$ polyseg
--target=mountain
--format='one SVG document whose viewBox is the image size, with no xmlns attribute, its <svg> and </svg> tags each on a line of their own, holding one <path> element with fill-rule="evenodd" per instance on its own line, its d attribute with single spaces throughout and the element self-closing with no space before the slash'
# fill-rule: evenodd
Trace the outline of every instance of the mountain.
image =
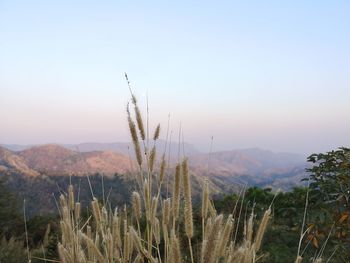
<svg viewBox="0 0 350 263">
<path fill-rule="evenodd" d="M 194 173 L 204 176 L 208 176 L 211 178 L 215 178 L 226 184 L 249 185 L 254 185 L 262 187 L 270 187 L 274 189 L 280 188 L 286 190 L 302 184 L 300 180 L 306 177 L 305 169 L 307 165 L 304 157 L 300 155 L 289 153 L 276 153 L 269 151 L 256 148 L 216 152 L 209 154 L 200 154 L 189 157 L 191 169 Z"/>
<path fill-rule="evenodd" d="M 108 175 L 112 175 L 116 173 L 123 174 L 130 170 L 130 160 L 127 156 L 117 153 L 108 151 L 104 152 L 100 151 L 86 152 L 81 153 L 76 151 L 70 150 L 58 145 L 53 145 L 48 145 L 36 146 L 16 153 L 17 155 L 23 159 L 27 165 L 38 172 L 50 175 L 69 175 L 74 174 L 79 175 L 100 173 Z"/>
<path fill-rule="evenodd" d="M 40 214 L 46 211 L 57 212 L 53 195 L 57 197 L 62 191 L 66 191 L 67 185 L 70 181 L 79 190 L 82 200 L 91 200 L 90 184 L 84 175 L 89 175 L 94 195 L 103 200 L 105 194 L 110 197 L 111 202 L 122 206 L 128 199 L 131 192 L 135 187 L 134 177 L 130 175 L 130 168 L 133 163 L 127 155 L 111 151 L 112 146 L 93 144 L 84 144 L 79 151 L 58 145 L 49 144 L 45 145 L 35 146 L 18 151 L 12 151 L 0 146 L 0 179 L 4 179 L 9 187 L 23 198 L 26 198 L 31 215 Z M 301 179 L 305 177 L 305 169 L 306 165 L 303 157 L 298 155 L 285 153 L 275 153 L 259 149 L 245 149 L 239 150 L 215 152 L 210 154 L 210 161 L 208 154 L 197 153 L 189 157 L 193 196 L 198 199 L 202 190 L 203 177 L 208 176 L 211 182 L 211 189 L 213 194 L 222 194 L 238 190 L 243 185 L 277 188 L 286 190 L 301 184 Z M 171 192 L 174 169 L 174 162 L 172 162 L 169 171 L 170 176 L 165 181 Z M 104 179 L 96 174 L 105 174 Z M 95 151 L 102 148 L 107 151 Z M 42 206 L 36 206 L 39 202 Z"/>
<path fill-rule="evenodd" d="M 49 144 L 60 146 L 73 151 L 80 152 L 106 151 L 114 152 L 123 154 L 127 156 L 134 156 L 134 153 L 132 143 L 128 142 L 119 142 L 105 143 L 89 142 L 84 143 L 76 144 Z M 178 154 L 178 143 L 172 142 L 170 144 L 163 140 L 157 140 L 157 150 L 159 153 L 163 153 L 166 147 L 168 153 L 170 148 L 170 156 L 175 158 Z M 7 144 L 0 144 L 0 147 L 3 147 L 15 152 L 19 152 L 25 150 L 38 146 L 46 146 L 44 145 L 29 145 Z M 192 156 L 200 153 L 201 152 L 192 145 L 188 143 L 184 143 L 185 152 L 187 156 Z M 151 141 L 150 147 L 154 146 L 153 145 L 153 141 Z"/>
<path fill-rule="evenodd" d="M 7 173 L 16 172 L 24 174 L 30 176 L 36 176 L 40 173 L 32 169 L 27 165 L 25 160 L 21 157 L 9 150 L 3 147 L 0 147 L 0 173 Z"/>
<path fill-rule="evenodd" d="M 123 155 L 129 156 L 129 153 L 132 157 L 134 154 L 132 143 L 120 142 L 109 143 L 105 143 L 87 142 L 88 143 L 72 144 L 66 144 L 60 145 L 68 149 L 69 149 L 81 152 L 102 151 L 110 151 L 125 154 Z M 187 156 L 195 155 L 201 153 L 194 146 L 188 143 L 184 144 L 185 151 Z M 167 153 L 169 150 L 169 144 L 166 145 L 166 141 L 162 140 L 157 140 L 157 151 L 162 154 L 167 146 Z M 178 143 L 171 142 L 170 147 L 170 155 L 173 157 L 177 157 L 178 153 Z M 154 146 L 153 145 L 153 141 L 151 141 L 150 147 Z"/>
<path fill-rule="evenodd" d="M 8 174 L 11 170 L 27 175 L 35 176 L 39 174 L 54 175 L 79 175 L 94 174 L 98 173 L 110 176 L 114 174 L 125 174 L 129 172 L 133 163 L 129 157 L 133 158 L 133 148 L 126 143 L 85 143 L 83 144 L 62 146 L 53 144 L 35 146 L 19 151 L 11 151 L 2 147 L 0 153 L 0 171 L 7 171 Z M 262 187 L 269 186 L 274 188 L 279 187 L 286 189 L 296 185 L 300 185 L 300 179 L 305 177 L 305 169 L 306 165 L 305 158 L 300 155 L 288 153 L 276 153 L 269 151 L 256 148 L 214 152 L 210 154 L 199 153 L 192 147 L 186 144 L 185 149 L 189 156 L 190 166 L 192 173 L 197 177 L 209 176 L 216 179 L 219 183 L 242 184 L 258 185 Z M 158 144 L 159 149 L 158 156 L 163 152 L 160 148 L 165 147 L 165 143 L 161 141 Z M 175 153 L 177 147 L 173 143 L 172 147 Z"/>
<path fill-rule="evenodd" d="M 29 176 L 37 176 L 38 174 L 57 175 L 80 175 L 100 173 L 105 175 L 124 174 L 130 170 L 131 161 L 128 157 L 122 154 L 108 151 L 97 151 L 80 153 L 76 151 L 69 150 L 58 145 L 53 145 L 48 145 L 36 146 L 17 152 L 11 151 L 3 147 L 0 147 L 0 173 L 7 173 L 14 172 Z"/>
<path fill-rule="evenodd" d="M 300 155 L 288 153 L 276 153 L 269 151 L 256 148 L 248 149 L 214 152 L 210 154 L 201 154 L 190 156 L 190 163 L 195 170 L 199 173 L 204 174 L 220 176 L 256 175 L 265 176 L 278 171 L 287 171 L 296 166 L 299 166 L 305 164 L 305 158 Z"/>
</svg>

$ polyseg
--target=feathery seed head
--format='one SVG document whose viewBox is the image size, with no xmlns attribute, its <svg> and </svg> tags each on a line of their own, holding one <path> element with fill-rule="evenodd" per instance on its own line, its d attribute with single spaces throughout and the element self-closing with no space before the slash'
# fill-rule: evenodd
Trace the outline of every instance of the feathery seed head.
<svg viewBox="0 0 350 263">
<path fill-rule="evenodd" d="M 129 110 L 128 111 L 128 121 L 129 129 L 132 140 L 137 161 L 140 167 L 142 163 L 142 157 L 141 150 L 139 142 L 135 124 L 130 115 Z"/>
<path fill-rule="evenodd" d="M 209 202 L 209 208 L 210 216 L 214 218 L 217 216 L 217 212 L 212 202 Z"/>
<path fill-rule="evenodd" d="M 160 225 L 159 221 L 157 217 L 155 217 L 154 220 L 153 225 L 154 223 L 153 228 L 153 230 L 156 243 L 157 244 L 159 245 L 160 243 Z"/>
<path fill-rule="evenodd" d="M 230 214 L 227 219 L 225 226 L 221 234 L 220 241 L 219 239 L 218 254 L 219 256 L 223 256 L 225 251 L 225 249 L 229 240 L 231 232 L 233 228 L 233 223 L 232 214 Z"/>
<path fill-rule="evenodd" d="M 61 194 L 59 199 L 60 207 L 62 208 L 67 206 L 67 202 L 65 196 L 62 194 Z"/>
<path fill-rule="evenodd" d="M 144 192 L 145 208 L 146 212 L 146 216 L 149 220 L 150 211 L 151 207 L 150 193 L 149 184 L 147 180 L 148 179 L 145 179 L 143 187 Z"/>
<path fill-rule="evenodd" d="M 165 154 L 163 154 L 162 159 L 160 166 L 159 184 L 160 187 L 164 179 L 166 164 L 165 158 Z"/>
<path fill-rule="evenodd" d="M 186 234 L 188 238 L 192 238 L 193 234 L 193 224 L 192 205 L 191 192 L 190 179 L 189 177 L 188 162 L 186 158 L 182 163 L 183 179 L 183 184 L 185 203 L 185 210 L 184 214 L 185 220 L 185 228 Z"/>
<path fill-rule="evenodd" d="M 160 132 L 160 124 L 158 124 L 156 128 L 154 133 L 153 140 L 155 141 L 159 138 Z"/>
<path fill-rule="evenodd" d="M 138 192 L 134 191 L 132 194 L 132 205 L 134 213 L 135 218 L 139 220 L 140 219 L 142 215 L 141 206 L 141 200 L 140 196 Z"/>
<path fill-rule="evenodd" d="M 142 242 L 141 244 L 141 239 L 138 234 L 132 226 L 130 226 L 129 229 L 129 231 L 131 235 L 132 241 L 133 241 L 136 248 L 139 252 L 142 252 L 143 251 Z"/>
<path fill-rule="evenodd" d="M 171 252 L 170 250 L 171 254 L 172 262 L 175 263 L 180 263 L 182 262 L 181 258 L 181 254 L 179 242 L 178 238 L 177 238 L 175 233 L 173 229 L 171 232 Z"/>
<path fill-rule="evenodd" d="M 145 139 L 145 131 L 142 118 L 141 113 L 139 109 L 139 108 L 135 102 L 135 104 L 134 109 L 136 118 L 136 122 L 139 130 L 141 139 L 144 141 Z"/>
<path fill-rule="evenodd" d="M 207 239 L 209 234 L 210 234 L 213 222 L 212 223 L 212 218 L 208 218 L 206 223 L 205 226 L 205 230 L 203 239 Z"/>
<path fill-rule="evenodd" d="M 74 213 L 75 217 L 75 220 L 78 221 L 80 217 L 81 211 L 81 204 L 80 202 L 76 202 L 75 205 Z"/>
<path fill-rule="evenodd" d="M 215 260 L 217 249 L 218 238 L 221 228 L 223 217 L 223 215 L 217 215 L 215 219 L 208 235 L 206 244 L 205 249 L 202 253 L 203 253 L 203 263 L 213 263 Z"/>
<path fill-rule="evenodd" d="M 253 216 L 254 216 L 253 212 L 252 212 L 248 220 L 247 224 L 246 237 L 246 241 L 250 242 L 250 243 L 252 242 L 253 232 Z"/>
<path fill-rule="evenodd" d="M 107 224 L 108 222 L 108 213 L 105 207 L 103 206 L 101 209 L 101 215 L 103 224 Z"/>
<path fill-rule="evenodd" d="M 93 198 L 93 201 L 91 202 L 93 214 L 96 222 L 99 223 L 101 221 L 101 217 L 100 210 L 98 202 L 96 198 Z"/>
<path fill-rule="evenodd" d="M 71 211 L 72 210 L 74 210 L 75 205 L 74 194 L 73 185 L 69 185 L 68 188 L 68 198 Z"/>
<path fill-rule="evenodd" d="M 179 164 L 176 165 L 175 174 L 174 184 L 173 195 L 173 206 L 172 213 L 173 211 L 173 216 L 176 220 L 178 217 L 179 211 L 180 193 L 180 181 L 181 169 L 181 165 Z"/>
<path fill-rule="evenodd" d="M 150 170 L 152 173 L 154 166 L 154 164 L 156 156 L 156 148 L 154 145 L 150 153 L 149 162 Z"/>
<path fill-rule="evenodd" d="M 169 198 L 165 199 L 163 203 L 162 220 L 163 225 L 168 226 L 170 222 L 171 206 L 171 200 L 172 199 Z"/>
<path fill-rule="evenodd" d="M 271 211 L 271 207 L 269 207 L 265 212 L 261 222 L 258 229 L 257 234 L 255 238 L 256 251 L 258 251 L 260 249 L 263 237 L 264 234 L 269 220 L 270 219 Z"/>
</svg>

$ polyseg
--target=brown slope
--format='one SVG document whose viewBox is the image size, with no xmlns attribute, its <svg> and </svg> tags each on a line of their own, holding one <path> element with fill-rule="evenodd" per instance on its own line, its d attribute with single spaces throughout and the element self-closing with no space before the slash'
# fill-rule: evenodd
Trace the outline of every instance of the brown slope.
<svg viewBox="0 0 350 263">
<path fill-rule="evenodd" d="M 110 151 L 100 152 L 94 151 L 96 152 L 90 152 L 82 154 L 86 163 L 87 163 L 90 170 L 90 173 L 94 173 L 103 171 L 104 174 L 116 174 L 114 173 L 124 174 L 130 170 L 130 159 L 124 155 Z"/>
<path fill-rule="evenodd" d="M 37 176 L 38 174 L 39 173 L 27 166 L 26 161 L 15 153 L 9 150 L 2 147 L 0 147 L 0 172 L 15 172 L 30 176 Z"/>
<path fill-rule="evenodd" d="M 18 153 L 26 162 L 28 166 L 37 171 L 51 175 L 64 175 L 73 174 L 80 175 L 98 173 L 109 175 L 117 173 L 125 173 L 128 169 L 130 165 L 129 159 L 125 156 L 121 154 L 109 152 L 101 152 L 97 151 L 95 152 L 81 153 L 56 145 L 45 145 L 41 146 L 38 146 L 27 149 Z"/>
</svg>

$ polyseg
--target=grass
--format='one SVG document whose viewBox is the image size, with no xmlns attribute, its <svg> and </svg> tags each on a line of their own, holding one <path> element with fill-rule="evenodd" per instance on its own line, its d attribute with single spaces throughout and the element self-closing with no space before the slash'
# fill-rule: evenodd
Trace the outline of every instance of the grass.
<svg viewBox="0 0 350 263">
<path fill-rule="evenodd" d="M 272 205 L 275 195 L 270 205 L 258 221 L 254 212 L 254 204 L 250 214 L 243 215 L 244 211 L 243 207 L 246 189 L 242 189 L 229 213 L 225 214 L 218 213 L 211 198 L 211 184 L 209 178 L 204 178 L 201 183 L 202 189 L 201 208 L 193 210 L 192 197 L 191 177 L 188 160 L 184 154 L 184 150 L 179 146 L 178 162 L 174 165 L 169 164 L 170 157 L 166 158 L 169 131 L 167 131 L 165 151 L 159 155 L 157 151 L 157 142 L 160 135 L 160 125 L 157 125 L 152 135 L 149 134 L 148 113 L 145 125 L 137 101 L 130 87 L 131 101 L 127 108 L 127 120 L 135 154 L 137 170 L 132 174 L 135 182 L 134 192 L 130 193 L 131 206 L 118 207 L 113 209 L 108 199 L 98 200 L 94 197 L 93 186 L 87 176 L 92 195 L 91 208 L 86 214 L 82 215 L 82 205 L 79 200 L 80 188 L 77 192 L 70 183 L 67 193 L 62 194 L 58 201 L 61 235 L 57 248 L 60 261 L 45 258 L 45 253 L 40 257 L 31 257 L 46 262 L 79 263 L 139 263 L 143 262 L 162 263 L 198 262 L 203 263 L 243 263 L 266 262 L 267 255 L 261 249 L 265 233 L 272 215 Z M 292 260 L 296 263 L 303 263 L 303 254 L 308 245 L 301 251 L 302 242 L 309 229 L 305 229 L 305 221 L 308 203 L 307 193 L 298 249 L 294 261 L 289 255 L 288 261 Z M 28 262 L 32 262 L 27 244 L 27 253 L 12 239 L 8 241 L 4 239 L 1 245 L 9 248 L 5 250 L 17 255 L 28 254 Z M 315 263 L 330 262 L 330 258 L 326 261 L 322 260 L 322 255 L 329 236 L 319 252 L 310 260 Z M 181 130 L 179 136 L 179 145 L 185 145 L 181 141 Z M 285 254 L 279 257 L 285 259 Z"/>
<path fill-rule="evenodd" d="M 237 244 L 236 239 L 238 224 L 234 220 L 237 209 L 233 209 L 233 213 L 228 215 L 218 214 L 210 198 L 210 183 L 207 179 L 203 181 L 202 208 L 200 212 L 201 222 L 200 233 L 195 233 L 194 228 L 191 189 L 191 182 L 187 159 L 179 154 L 179 160 L 174 169 L 170 169 L 165 157 L 166 153 L 162 154 L 159 163 L 159 169 L 153 168 L 157 162 L 157 150 L 156 145 L 160 132 L 160 125 L 157 126 L 151 140 L 149 135 L 148 118 L 145 126 L 135 96 L 131 93 L 131 104 L 133 115 L 128 104 L 127 117 L 132 141 L 134 147 L 138 170 L 135 174 L 136 190 L 131 194 L 132 208 L 112 209 L 106 202 L 101 203 L 94 197 L 91 203 L 92 213 L 86 221 L 81 216 L 80 203 L 75 200 L 73 186 L 69 186 L 68 195 L 61 195 L 59 202 L 61 218 L 60 224 L 62 232 L 61 241 L 58 245 L 60 260 L 65 263 L 83 263 L 94 262 L 103 263 L 122 262 L 156 262 L 163 263 L 196 262 L 211 263 L 228 262 L 237 263 L 258 261 L 261 256 L 259 252 L 265 231 L 268 225 L 271 214 L 271 208 L 266 210 L 256 231 L 254 231 L 254 225 L 255 217 L 253 211 L 244 224 L 243 235 L 243 240 Z M 173 176 L 171 196 L 164 196 L 165 186 L 164 181 L 167 176 Z M 172 175 L 168 174 L 168 170 L 174 170 Z"/>
</svg>

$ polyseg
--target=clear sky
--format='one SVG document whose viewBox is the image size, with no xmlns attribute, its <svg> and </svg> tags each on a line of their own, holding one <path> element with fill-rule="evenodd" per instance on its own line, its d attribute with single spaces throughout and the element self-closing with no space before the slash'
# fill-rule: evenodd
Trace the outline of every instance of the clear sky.
<svg viewBox="0 0 350 263">
<path fill-rule="evenodd" d="M 123 73 L 127 71 L 135 91 L 144 109 L 147 93 L 149 97 L 151 124 L 159 120 L 165 128 L 169 111 L 171 115 L 171 128 L 176 134 L 181 120 L 186 140 L 205 151 L 209 149 L 210 137 L 214 135 L 214 150 L 257 147 L 279 151 L 306 153 L 325 151 L 340 146 L 350 146 L 350 1 L 113 1 L 30 1 L 0 0 L 0 143 L 26 144 L 55 142 L 63 143 L 127 141 L 129 136 L 126 127 L 125 107 L 129 96 Z"/>
</svg>

